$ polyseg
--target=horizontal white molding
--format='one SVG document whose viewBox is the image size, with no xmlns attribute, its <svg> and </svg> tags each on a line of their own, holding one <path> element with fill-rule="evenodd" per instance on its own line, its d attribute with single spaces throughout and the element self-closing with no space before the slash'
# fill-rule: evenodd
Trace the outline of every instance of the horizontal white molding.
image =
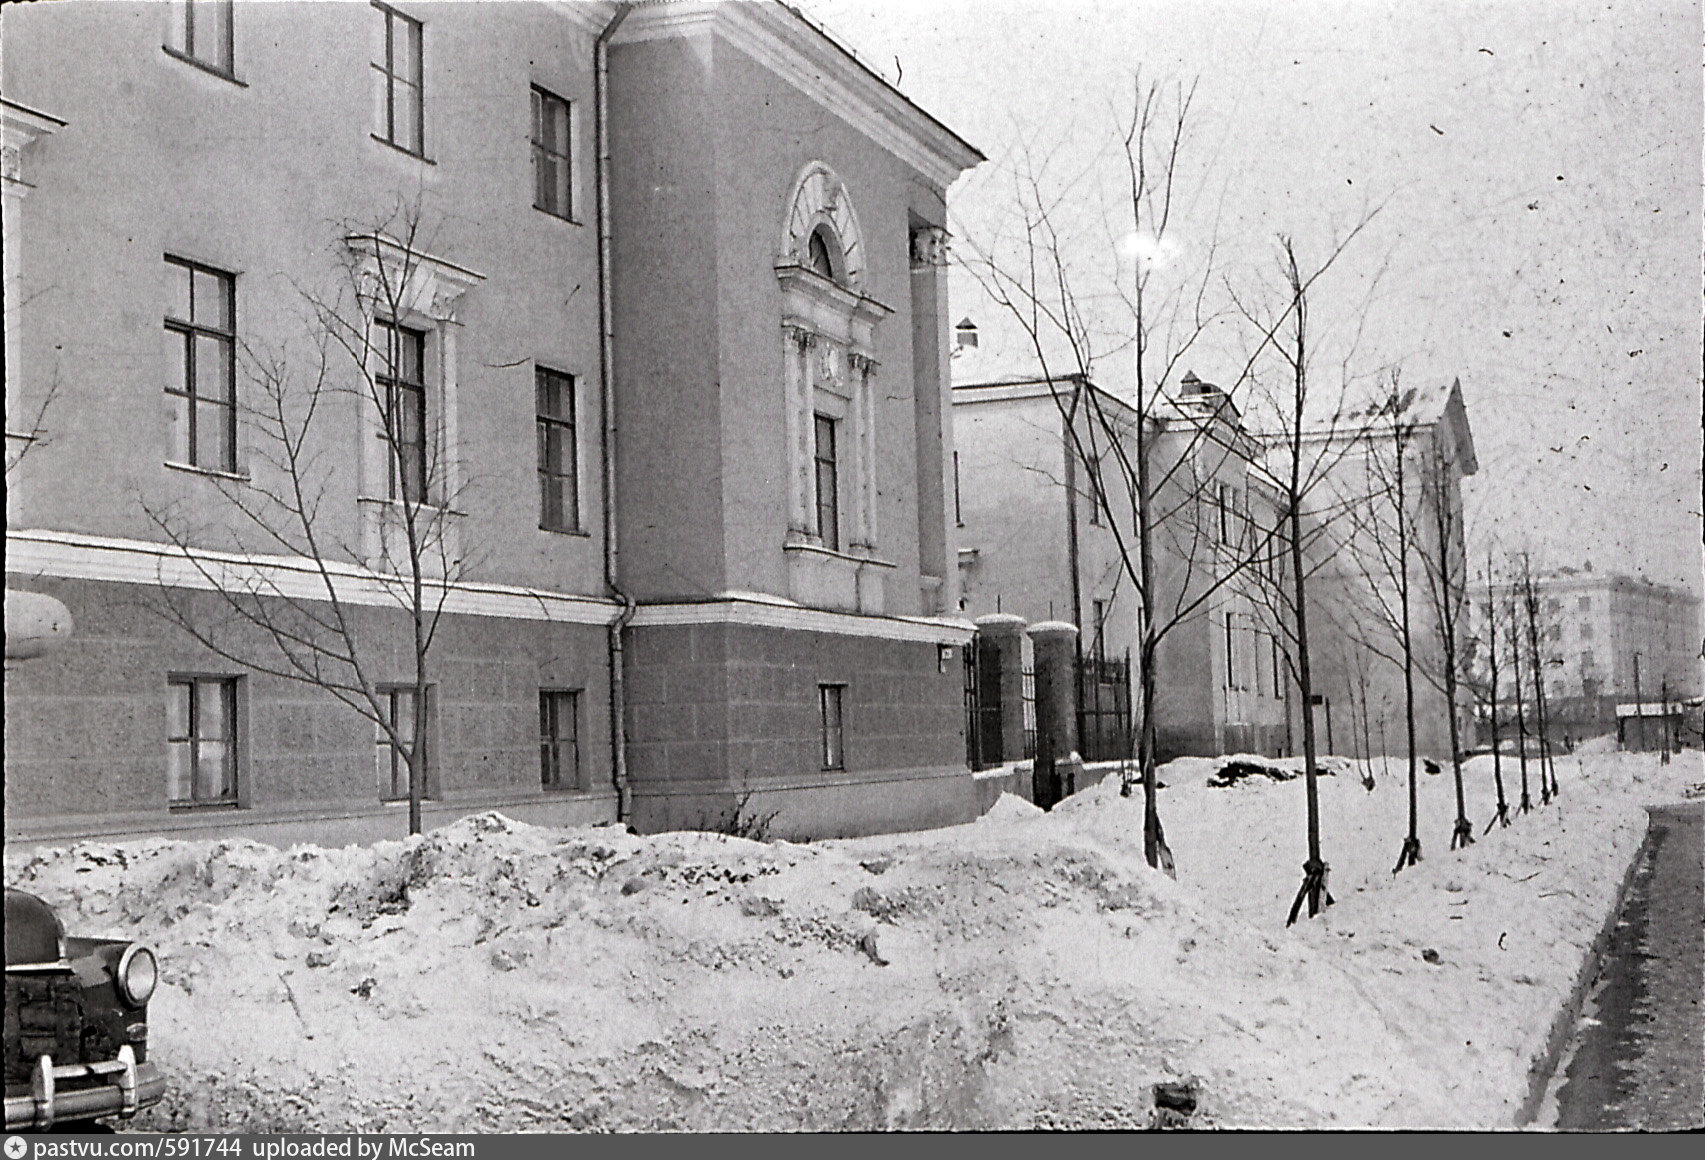
<svg viewBox="0 0 1705 1160">
<path fill-rule="evenodd" d="M 612 40 L 619 44 L 715 33 L 909 165 L 944 191 L 962 172 L 984 160 L 982 154 L 940 124 L 785 5 L 778 3 L 718 3 L 713 0 L 641 5 L 626 19 Z"/>
<path fill-rule="evenodd" d="M 6 533 L 7 574 L 211 591 L 225 589 L 303 600 L 326 600 L 326 587 L 314 563 L 307 558 L 194 551 L 191 557 L 167 544 L 31 528 Z M 706 602 L 641 604 L 632 622 L 638 626 L 729 624 L 923 643 L 965 644 L 976 631 L 970 621 L 937 617 L 866 616 L 807 608 L 774 595 L 727 591 Z M 600 597 L 481 582 L 451 584 L 443 605 L 448 613 L 522 620 L 607 626 L 615 621 L 621 605 Z M 401 608 L 400 581 L 348 563 L 326 564 L 340 599 L 355 605 Z M 443 586 L 429 580 L 426 585 L 434 601 Z"/>
<path fill-rule="evenodd" d="M 688 796 L 751 792 L 754 800 L 761 801 L 768 795 L 837 788 L 938 781 L 973 780 L 976 775 L 966 766 L 938 766 L 860 771 L 823 771 L 817 774 L 774 778 L 754 778 L 736 785 L 726 778 L 706 778 L 654 781 L 637 780 L 630 782 L 630 793 L 634 799 L 662 799 Z"/>
<path fill-rule="evenodd" d="M 705 602 L 643 605 L 631 622 L 637 627 L 666 627 L 727 624 L 909 642 L 962 645 L 970 641 L 976 630 L 970 621 L 938 617 L 868 616 L 810 608 L 763 593 L 729 592 Z"/>
<path fill-rule="evenodd" d="M 13 574 L 211 591 L 222 590 L 278 596 L 294 600 L 325 601 L 328 597 L 325 582 L 313 561 L 303 557 L 249 555 L 193 550 L 191 557 L 167 544 L 47 530 L 8 531 L 6 538 L 6 572 Z M 613 622 L 620 610 L 616 602 L 592 596 L 480 582 L 460 582 L 449 585 L 427 579 L 428 599 L 435 602 L 442 592 L 447 613 L 524 620 L 604 626 Z M 403 580 L 350 564 L 329 562 L 325 565 L 340 600 L 354 605 L 395 608 L 404 606 Z"/>
</svg>

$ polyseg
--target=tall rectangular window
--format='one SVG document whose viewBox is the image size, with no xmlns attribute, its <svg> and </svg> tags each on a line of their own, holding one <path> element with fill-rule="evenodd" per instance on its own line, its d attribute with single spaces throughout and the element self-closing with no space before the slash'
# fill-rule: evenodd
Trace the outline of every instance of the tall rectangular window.
<svg viewBox="0 0 1705 1160">
<path fill-rule="evenodd" d="M 168 680 L 167 728 L 168 754 L 168 792 L 170 805 L 234 804 L 237 800 L 235 762 L 236 679 L 175 677 Z"/>
<path fill-rule="evenodd" d="M 375 137 L 410 153 L 423 157 L 423 71 L 422 24 L 375 0 L 373 6 L 382 24 L 382 47 L 372 65 L 375 83 Z"/>
<path fill-rule="evenodd" d="M 1101 463 L 1100 455 L 1092 455 L 1086 456 L 1086 485 L 1084 491 L 1089 504 L 1089 523 L 1093 526 L 1103 526 L 1103 518 L 1099 482 Z"/>
<path fill-rule="evenodd" d="M 1099 599 L 1092 599 L 1093 630 L 1092 655 L 1099 659 L 1105 657 L 1105 627 L 1107 611 L 1106 601 Z"/>
<path fill-rule="evenodd" d="M 543 789 L 581 789 L 578 735 L 579 691 L 541 690 L 539 696 L 541 783 Z"/>
<path fill-rule="evenodd" d="M 843 697 L 845 686 L 836 684 L 819 685 L 821 724 L 821 746 L 822 768 L 828 770 L 844 769 L 844 734 Z"/>
<path fill-rule="evenodd" d="M 576 447 L 575 381 L 572 376 L 538 367 L 535 373 L 537 458 L 541 501 L 539 523 L 543 530 L 580 532 Z"/>
<path fill-rule="evenodd" d="M 961 497 L 960 470 L 960 453 L 956 450 L 953 454 L 954 509 L 955 513 L 955 522 L 957 527 L 964 527 Z"/>
<path fill-rule="evenodd" d="M 569 102 L 535 86 L 531 91 L 532 135 L 531 139 L 535 194 L 534 207 L 567 220 L 574 220 L 572 172 L 571 106 Z"/>
<path fill-rule="evenodd" d="M 375 324 L 376 346 L 382 360 L 375 377 L 383 410 L 378 436 L 384 446 L 389 463 L 387 497 L 418 503 L 427 501 L 427 438 L 424 333 L 379 320 Z"/>
<path fill-rule="evenodd" d="M 832 550 L 839 550 L 838 467 L 836 444 L 836 421 L 819 413 L 815 418 L 815 469 L 818 527 L 823 545 Z"/>
<path fill-rule="evenodd" d="M 409 756 L 415 748 L 417 690 L 411 686 L 380 689 L 381 708 L 398 739 L 395 743 L 385 728 L 375 725 L 376 765 L 379 797 L 381 801 L 407 800 L 409 796 Z"/>
<path fill-rule="evenodd" d="M 236 411 L 234 277 L 183 259 L 166 257 L 171 292 L 165 325 L 168 362 L 166 391 L 171 401 L 173 426 L 171 460 L 207 470 L 236 471 Z"/>
<path fill-rule="evenodd" d="M 1234 629 L 1232 616 L 1229 612 L 1225 614 L 1223 624 L 1226 673 L 1225 682 L 1227 688 L 1234 689 L 1238 687 L 1236 677 L 1236 665 L 1234 649 Z"/>
<path fill-rule="evenodd" d="M 229 76 L 233 73 L 233 0 L 173 0 L 171 7 L 171 28 L 168 51 Z"/>
<path fill-rule="evenodd" d="M 1221 483 L 1218 488 L 1218 509 L 1219 539 L 1222 544 L 1230 544 L 1230 523 L 1231 491 L 1228 485 Z"/>
</svg>

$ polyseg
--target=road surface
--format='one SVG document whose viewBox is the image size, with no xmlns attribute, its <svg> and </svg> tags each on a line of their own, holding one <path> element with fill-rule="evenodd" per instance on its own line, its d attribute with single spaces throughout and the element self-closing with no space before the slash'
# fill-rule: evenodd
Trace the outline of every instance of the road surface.
<svg viewBox="0 0 1705 1160">
<path fill-rule="evenodd" d="M 1558 1097 L 1559 1130 L 1684 1130 L 1705 1127 L 1705 1014 L 1700 1001 L 1705 985 L 1705 851 L 1700 843 L 1705 802 L 1653 809 L 1650 833 L 1635 880 L 1615 929 L 1600 976 L 1585 1010 Z"/>
</svg>

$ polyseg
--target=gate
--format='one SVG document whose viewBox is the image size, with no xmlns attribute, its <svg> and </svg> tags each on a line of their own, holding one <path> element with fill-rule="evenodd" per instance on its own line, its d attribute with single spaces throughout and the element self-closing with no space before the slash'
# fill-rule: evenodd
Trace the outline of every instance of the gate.
<svg viewBox="0 0 1705 1160">
<path fill-rule="evenodd" d="M 974 637 L 964 648 L 963 686 L 966 722 L 967 763 L 974 772 L 1002 764 L 1004 758 L 1001 724 L 1001 687 L 998 652 L 981 646 L 980 638 Z"/>
<path fill-rule="evenodd" d="M 1036 677 L 1034 664 L 1021 667 L 1022 728 L 1023 742 L 1022 759 L 1034 759 L 1037 754 L 1036 691 Z"/>
<path fill-rule="evenodd" d="M 1078 733 L 1080 753 L 1086 761 L 1124 760 L 1132 757 L 1130 659 L 1128 651 L 1122 660 L 1091 656 L 1079 659 L 1077 670 Z"/>
</svg>

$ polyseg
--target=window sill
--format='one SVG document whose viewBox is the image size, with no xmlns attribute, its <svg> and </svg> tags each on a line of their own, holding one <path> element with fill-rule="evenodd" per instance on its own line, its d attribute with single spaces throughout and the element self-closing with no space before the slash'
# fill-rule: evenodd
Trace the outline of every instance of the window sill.
<svg viewBox="0 0 1705 1160">
<path fill-rule="evenodd" d="M 196 465 L 180 463 L 175 461 L 165 461 L 164 466 L 172 470 L 190 474 L 243 483 L 251 483 L 251 476 L 246 473 L 207 468 Z"/>
<path fill-rule="evenodd" d="M 560 535 L 586 539 L 591 538 L 591 532 L 586 529 L 562 528 L 554 528 L 541 525 L 538 530 L 554 535 Z"/>
<path fill-rule="evenodd" d="M 581 226 L 585 224 L 584 220 L 576 217 L 559 214 L 535 203 L 532 208 L 544 215 L 567 225 Z"/>
<path fill-rule="evenodd" d="M 444 504 L 427 500 L 414 501 L 413 507 L 420 512 L 453 516 L 465 516 L 465 512 L 450 507 Z M 395 509 L 400 512 L 406 507 L 406 501 L 396 498 L 369 496 L 357 496 L 358 504 Z"/>
<path fill-rule="evenodd" d="M 235 74 L 215 65 L 163 44 L 162 50 L 166 55 L 190 66 L 231 83 L 241 88 L 249 88 L 248 84 L 240 79 Z"/>
<path fill-rule="evenodd" d="M 584 794 L 590 792 L 587 788 L 575 785 L 545 785 L 540 788 L 542 793 L 550 795 L 563 794 Z"/>
<path fill-rule="evenodd" d="M 240 801 L 216 801 L 212 802 L 168 802 L 170 813 L 185 813 L 219 811 L 232 811 L 242 808 Z"/>
<path fill-rule="evenodd" d="M 376 134 L 370 134 L 372 140 L 402 155 L 427 165 L 436 166 L 436 162 L 423 153 L 418 153 Z"/>
</svg>

